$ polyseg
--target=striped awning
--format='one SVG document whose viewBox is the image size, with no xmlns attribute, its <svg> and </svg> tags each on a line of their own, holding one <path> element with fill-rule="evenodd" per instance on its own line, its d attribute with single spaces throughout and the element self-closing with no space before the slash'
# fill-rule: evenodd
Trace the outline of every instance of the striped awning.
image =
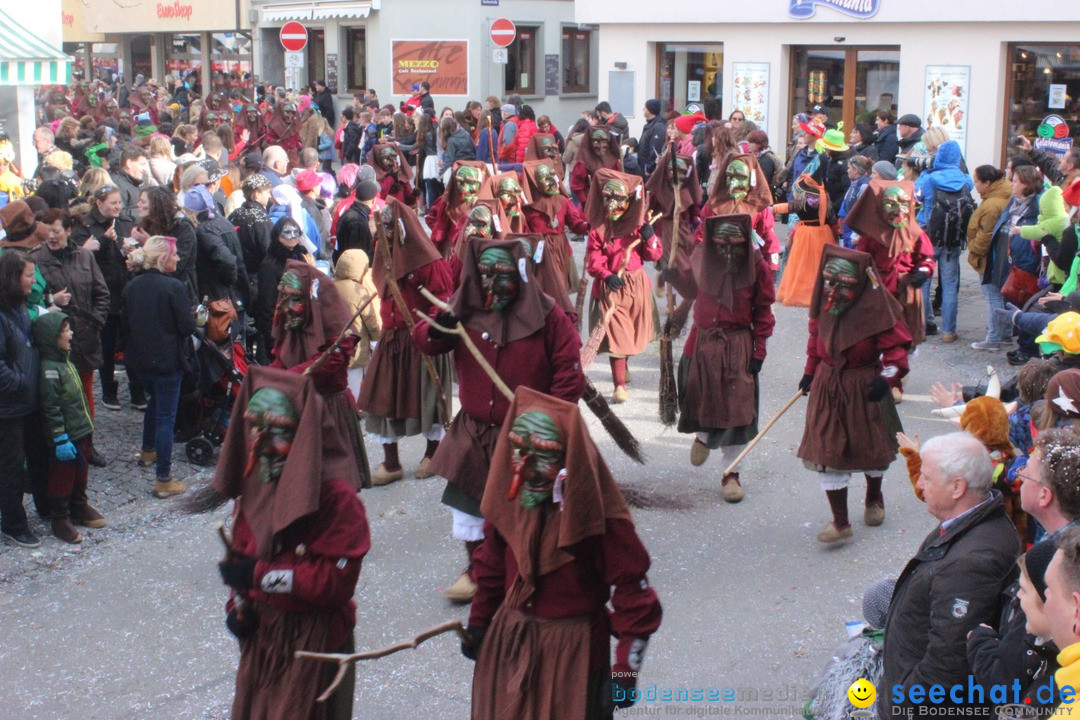
<svg viewBox="0 0 1080 720">
<path fill-rule="evenodd" d="M 68 84 L 70 80 L 70 63 L 72 59 L 60 50 L 50 45 L 18 23 L 5 12 L 0 9 L 0 86 L 62 84 Z"/>
<path fill-rule="evenodd" d="M 341 18 L 348 19 L 358 19 L 367 18 L 373 8 L 378 10 L 378 4 L 368 0 L 305 0 L 297 2 L 279 2 L 267 3 L 260 8 L 262 22 L 278 22 L 292 20 L 320 20 Z"/>
</svg>

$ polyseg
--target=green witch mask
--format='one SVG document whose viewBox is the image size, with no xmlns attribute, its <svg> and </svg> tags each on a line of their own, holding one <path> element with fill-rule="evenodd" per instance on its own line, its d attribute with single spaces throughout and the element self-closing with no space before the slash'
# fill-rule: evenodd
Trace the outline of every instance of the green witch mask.
<svg viewBox="0 0 1080 720">
<path fill-rule="evenodd" d="M 244 473 L 245 478 L 258 467 L 260 481 L 264 483 L 276 482 L 280 479 L 299 424 L 299 414 L 289 398 L 280 390 L 273 388 L 262 388 L 253 394 L 244 413 L 244 419 L 248 427 L 248 458 Z"/>
<path fill-rule="evenodd" d="M 526 508 L 535 508 L 551 500 L 555 482 L 564 464 L 565 456 L 565 445 L 553 420 L 545 413 L 535 410 L 527 410 L 515 419 L 508 434 L 509 439 L 514 448 L 512 463 L 514 474 L 508 499 L 513 499 L 521 491 L 521 505 Z"/>
</svg>

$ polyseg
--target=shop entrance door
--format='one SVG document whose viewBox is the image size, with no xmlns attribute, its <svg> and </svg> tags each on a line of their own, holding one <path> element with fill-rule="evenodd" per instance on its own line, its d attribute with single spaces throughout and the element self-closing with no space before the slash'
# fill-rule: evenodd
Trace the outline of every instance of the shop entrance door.
<svg viewBox="0 0 1080 720">
<path fill-rule="evenodd" d="M 797 46 L 792 48 L 792 85 L 790 89 L 790 115 L 802 112 L 811 113 L 817 106 L 835 123 L 843 121 L 845 137 L 856 122 L 866 122 L 874 129 L 874 116 L 878 109 L 889 109 L 895 116 L 898 92 L 900 49 L 895 46 L 862 46 L 846 47 L 824 46 Z"/>
<path fill-rule="evenodd" d="M 308 84 L 313 84 L 318 80 L 325 80 L 326 75 L 325 54 L 325 29 L 309 29 L 309 39 L 307 47 Z M 333 119 L 328 120 L 333 124 Z"/>
</svg>

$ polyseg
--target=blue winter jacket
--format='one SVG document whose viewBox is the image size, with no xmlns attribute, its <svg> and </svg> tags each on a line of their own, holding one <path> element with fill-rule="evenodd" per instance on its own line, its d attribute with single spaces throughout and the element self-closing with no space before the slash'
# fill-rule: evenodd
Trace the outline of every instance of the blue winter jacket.
<svg viewBox="0 0 1080 720">
<path fill-rule="evenodd" d="M 853 181 L 846 192 L 837 215 L 838 221 L 842 221 L 850 212 L 859 198 L 868 186 L 870 178 L 869 175 L 865 175 Z M 842 231 L 841 238 L 843 246 L 849 248 L 854 248 L 853 236 L 855 232 L 845 225 L 842 225 Z"/>
<path fill-rule="evenodd" d="M 960 169 L 962 158 L 960 147 L 956 141 L 947 141 L 937 148 L 932 167 L 921 174 L 915 184 L 916 197 L 921 204 L 916 218 L 919 225 L 925 228 L 929 220 L 933 204 L 933 193 L 937 189 L 947 192 L 957 192 L 966 187 L 969 191 L 974 187 L 972 179 Z"/>
</svg>

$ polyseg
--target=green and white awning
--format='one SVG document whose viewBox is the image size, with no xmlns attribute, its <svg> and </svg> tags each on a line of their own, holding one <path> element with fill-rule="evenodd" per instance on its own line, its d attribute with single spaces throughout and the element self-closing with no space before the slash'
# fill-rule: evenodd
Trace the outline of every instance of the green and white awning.
<svg viewBox="0 0 1080 720">
<path fill-rule="evenodd" d="M 41 39 L 14 20 L 10 15 L 0 9 L 0 86 L 66 84 L 70 83 L 70 57 Z"/>
</svg>

